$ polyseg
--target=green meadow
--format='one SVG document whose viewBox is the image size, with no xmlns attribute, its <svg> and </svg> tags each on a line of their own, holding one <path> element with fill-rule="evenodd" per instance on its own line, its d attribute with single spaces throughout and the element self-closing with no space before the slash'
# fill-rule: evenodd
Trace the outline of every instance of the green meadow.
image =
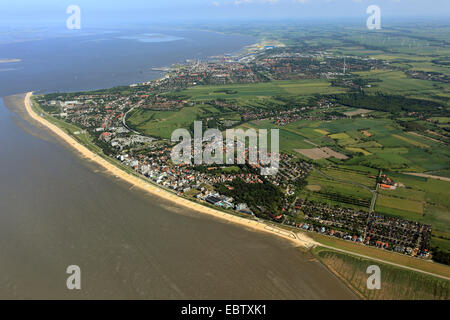
<svg viewBox="0 0 450 320">
<path fill-rule="evenodd" d="M 225 85 L 203 86 L 197 86 L 175 93 L 179 95 L 187 97 L 193 101 L 198 101 L 222 98 L 240 100 L 253 100 L 256 98 L 262 98 L 283 95 L 304 95 L 308 96 L 316 94 L 333 94 L 347 92 L 346 88 L 332 87 L 330 81 L 318 79 L 318 80 L 275 81 L 250 84 L 235 84 Z"/>
<path fill-rule="evenodd" d="M 167 139 L 170 139 L 173 131 L 180 128 L 190 129 L 197 120 L 206 122 L 209 119 L 213 118 L 217 120 L 240 120 L 238 114 L 233 112 L 223 113 L 210 105 L 200 103 L 190 107 L 185 107 L 172 111 L 157 111 L 146 109 L 137 109 L 130 114 L 127 119 L 127 124 L 136 130 L 145 134 L 145 135 Z"/>
</svg>

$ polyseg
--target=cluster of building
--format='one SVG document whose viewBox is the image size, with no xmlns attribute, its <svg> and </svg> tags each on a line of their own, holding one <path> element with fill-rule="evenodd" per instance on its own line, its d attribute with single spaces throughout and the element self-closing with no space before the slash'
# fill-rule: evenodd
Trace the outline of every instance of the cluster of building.
<svg viewBox="0 0 450 320">
<path fill-rule="evenodd" d="M 199 193 L 194 197 L 205 202 L 212 205 L 220 207 L 226 209 L 233 209 L 238 212 L 254 216 L 254 214 L 247 204 L 241 203 L 235 204 L 233 198 L 229 197 L 210 191 L 205 188 L 201 188 Z"/>
<path fill-rule="evenodd" d="M 276 50 L 264 50 L 258 53 L 247 54 L 233 59 L 227 58 L 212 62 L 204 61 L 196 61 L 171 71 L 170 81 L 172 85 L 183 86 L 201 85 L 240 83 L 251 83 L 272 80 L 285 80 L 316 79 L 320 78 L 331 79 L 344 75 L 348 72 L 365 71 L 387 68 L 389 63 L 378 59 L 350 56 L 337 56 L 324 51 L 298 53 L 297 49 L 285 48 L 280 48 Z"/>
<path fill-rule="evenodd" d="M 306 78 L 327 77 L 338 72 L 341 68 L 359 71 L 384 67 L 384 62 L 380 60 L 352 57 L 337 57 L 326 52 L 299 53 L 289 48 L 280 48 L 275 51 L 273 45 L 255 52 L 247 53 L 232 59 L 220 59 L 216 61 L 197 61 L 168 70 L 165 76 L 160 79 L 140 84 L 134 84 L 125 89 L 126 95 L 119 89 L 106 90 L 99 93 L 82 93 L 70 96 L 70 101 L 63 95 L 54 97 L 49 100 L 40 101 L 43 107 L 52 110 L 53 115 L 75 124 L 92 133 L 95 138 L 107 142 L 111 141 L 117 136 L 122 139 L 127 138 L 125 129 L 132 131 L 126 124 L 126 117 L 130 110 L 141 108 L 156 110 L 174 110 L 186 106 L 190 103 L 184 97 L 176 95 L 176 91 L 190 86 L 212 84 L 251 83 L 279 79 L 304 77 Z M 246 107 L 223 101 L 214 101 L 216 105 L 228 108 L 241 114 L 241 121 L 248 121 L 258 119 L 272 119 L 282 125 L 301 119 L 305 113 L 305 108 L 293 105 L 284 110 L 269 108 Z M 321 108 L 325 110 L 327 105 L 312 105 L 309 109 Z M 322 117 L 327 117 L 326 112 Z"/>
<path fill-rule="evenodd" d="M 156 111 L 161 111 L 174 110 L 182 108 L 186 106 L 192 105 L 186 100 L 168 96 L 161 94 L 157 94 L 155 95 L 141 95 L 141 98 L 145 98 L 142 104 L 142 108 L 146 109 L 150 109 Z"/>
<path fill-rule="evenodd" d="M 284 126 L 290 123 L 295 122 L 299 120 L 308 120 L 312 121 L 321 120 L 326 120 L 324 121 L 333 120 L 348 118 L 344 114 L 338 115 L 334 112 L 328 112 L 333 106 L 332 102 L 327 101 L 324 103 L 320 101 L 315 102 L 317 103 L 307 107 L 302 107 L 285 110 L 278 112 L 271 118 L 277 126 Z M 311 111 L 315 111 L 313 116 Z"/>
<path fill-rule="evenodd" d="M 326 99 L 321 99 L 321 100 L 313 102 L 308 106 L 300 106 L 294 105 L 287 108 L 281 108 L 249 107 L 240 105 L 231 101 L 214 100 L 209 102 L 213 106 L 225 108 L 232 110 L 240 114 L 241 118 L 241 121 L 246 122 L 254 120 L 272 120 L 276 125 L 283 126 L 299 120 L 334 120 L 348 117 L 343 114 L 341 115 L 337 115 L 333 112 L 329 112 L 334 105 Z M 310 114 L 314 111 L 314 115 Z"/>
<path fill-rule="evenodd" d="M 431 226 L 422 224 L 393 217 L 389 217 L 376 213 L 369 214 L 369 212 L 336 206 L 332 206 L 322 203 L 309 201 L 298 199 L 296 203 L 296 209 L 301 211 L 305 216 L 304 222 L 298 223 L 291 219 L 287 219 L 284 223 L 309 231 L 319 232 L 331 236 L 393 251 L 400 253 L 416 256 L 425 257 L 429 255 L 431 232 Z"/>
<path fill-rule="evenodd" d="M 429 72 L 414 70 L 408 70 L 404 72 L 409 76 L 415 79 L 425 80 L 441 82 L 446 83 L 450 83 L 450 76 L 447 75 L 442 73 L 436 72 Z"/>
<path fill-rule="evenodd" d="M 45 110 L 46 106 L 56 108 L 60 111 L 51 115 L 64 119 L 69 122 L 75 123 L 85 129 L 95 129 L 97 132 L 104 131 L 111 127 L 117 127 L 121 126 L 125 110 L 131 105 L 131 97 L 115 95 L 116 94 L 100 94 L 96 95 L 91 94 L 87 95 L 81 94 L 72 97 L 72 101 L 65 101 L 63 95 L 49 101 L 39 101 Z"/>
<path fill-rule="evenodd" d="M 175 165 L 171 163 L 171 146 L 162 146 L 141 154 L 136 155 L 132 154 L 121 154 L 116 156 L 122 163 L 130 167 L 139 173 L 145 176 L 154 182 L 162 186 L 172 190 L 180 194 L 186 193 L 194 189 L 200 189 L 205 186 L 212 186 L 218 183 L 230 182 L 237 178 L 239 178 L 248 183 L 263 183 L 257 174 L 245 172 L 237 173 L 226 173 L 223 171 L 217 174 L 217 167 L 212 167 L 205 172 L 200 171 L 197 167 L 184 165 Z"/>
<path fill-rule="evenodd" d="M 232 61 L 226 61 L 222 62 L 198 62 L 174 70 L 172 76 L 175 85 L 216 85 L 234 83 L 252 83 L 259 82 L 263 79 L 255 73 L 248 63 Z"/>
<path fill-rule="evenodd" d="M 390 248 L 396 252 L 419 256 L 428 256 L 430 247 L 431 230 L 431 226 L 421 224 L 417 222 L 404 220 L 397 218 L 384 216 L 376 213 L 369 216 L 367 224 L 365 242 L 367 244 L 387 249 Z"/>
<path fill-rule="evenodd" d="M 385 69 L 389 64 L 381 60 L 371 58 L 348 56 L 335 56 L 325 51 L 309 52 L 302 53 L 296 52 L 296 49 L 283 49 L 280 53 L 279 49 L 273 53 L 269 53 L 262 58 L 254 61 L 254 71 L 268 74 L 271 80 L 287 80 L 310 79 L 316 79 L 320 78 L 331 79 L 344 75 L 348 72 L 367 71 L 377 69 Z"/>
<path fill-rule="evenodd" d="M 296 184 L 299 181 L 304 181 L 309 174 L 313 168 L 312 164 L 304 161 L 294 161 L 290 155 L 284 154 L 280 154 L 280 158 L 279 169 L 276 175 L 270 175 L 265 177 L 266 180 L 279 187 L 288 195 L 293 195 L 295 192 L 297 187 Z"/>
<path fill-rule="evenodd" d="M 387 176 L 386 174 L 382 174 L 378 179 L 379 187 L 384 190 L 395 190 L 399 187 L 405 187 L 405 185 L 404 184 L 399 182 L 395 182 L 392 178 Z"/>
<path fill-rule="evenodd" d="M 281 155 L 279 171 L 277 175 L 262 177 L 257 169 L 259 165 L 251 165 L 233 166 L 234 170 L 228 170 L 230 166 L 213 165 L 209 166 L 201 166 L 180 164 L 176 165 L 171 162 L 171 146 L 167 144 L 152 144 L 144 147 L 144 143 L 141 147 L 130 148 L 127 152 L 122 151 L 116 155 L 116 159 L 153 182 L 180 195 L 197 198 L 211 204 L 253 215 L 252 211 L 244 203 L 234 203 L 233 199 L 217 193 L 213 187 L 218 184 L 228 184 L 237 178 L 248 184 L 254 184 L 271 183 L 281 188 L 288 195 L 292 195 L 295 190 L 297 181 L 305 178 L 313 167 L 308 162 L 296 161 L 289 155 Z M 284 209 L 285 213 L 293 211 L 294 206 L 286 202 Z"/>
</svg>

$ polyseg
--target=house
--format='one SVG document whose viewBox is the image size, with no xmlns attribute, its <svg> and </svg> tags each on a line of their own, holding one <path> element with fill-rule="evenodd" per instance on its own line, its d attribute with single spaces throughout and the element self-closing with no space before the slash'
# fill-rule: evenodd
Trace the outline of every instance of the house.
<svg viewBox="0 0 450 320">
<path fill-rule="evenodd" d="M 111 133 L 107 132 L 103 132 L 100 136 L 100 139 L 106 141 L 112 140 L 111 139 Z"/>
<path fill-rule="evenodd" d="M 205 199 L 206 201 L 207 202 L 211 204 L 216 205 L 220 202 L 221 202 L 221 199 L 220 198 L 216 196 L 211 195 L 209 196 Z"/>
</svg>

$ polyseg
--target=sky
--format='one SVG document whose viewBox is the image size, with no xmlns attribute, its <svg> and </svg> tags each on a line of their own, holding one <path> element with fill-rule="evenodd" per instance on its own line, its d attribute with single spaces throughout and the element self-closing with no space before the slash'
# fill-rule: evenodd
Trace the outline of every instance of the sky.
<svg viewBox="0 0 450 320">
<path fill-rule="evenodd" d="M 85 26 L 101 26 L 102 24 L 145 23 L 160 23 L 208 21 L 245 20 L 250 21 L 294 19 L 298 20 L 331 19 L 340 19 L 349 18 L 366 20 L 368 16 L 366 10 L 369 5 L 376 5 L 380 7 L 382 16 L 387 18 L 446 17 L 450 18 L 450 0 L 0 0 L 0 25 L 7 25 L 12 27 L 16 25 L 49 24 L 65 21 L 69 15 L 65 12 L 69 5 L 76 5 L 80 7 Z"/>
</svg>

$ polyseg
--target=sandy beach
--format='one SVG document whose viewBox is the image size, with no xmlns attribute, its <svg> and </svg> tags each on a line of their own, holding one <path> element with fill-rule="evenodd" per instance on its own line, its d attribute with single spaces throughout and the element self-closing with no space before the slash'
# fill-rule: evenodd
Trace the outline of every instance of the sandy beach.
<svg viewBox="0 0 450 320">
<path fill-rule="evenodd" d="M 26 94 L 24 102 L 26 110 L 30 117 L 46 127 L 71 146 L 80 153 L 83 157 L 95 162 L 103 167 L 111 174 L 149 193 L 170 201 L 176 204 L 187 208 L 196 210 L 198 212 L 219 218 L 228 222 L 240 225 L 254 230 L 271 234 L 282 238 L 291 241 L 294 245 L 309 248 L 319 244 L 304 234 L 291 232 L 262 222 L 247 219 L 207 207 L 180 197 L 132 175 L 122 170 L 110 163 L 81 144 L 57 126 L 44 119 L 35 113 L 31 106 L 31 97 L 33 93 L 30 92 Z"/>
</svg>

